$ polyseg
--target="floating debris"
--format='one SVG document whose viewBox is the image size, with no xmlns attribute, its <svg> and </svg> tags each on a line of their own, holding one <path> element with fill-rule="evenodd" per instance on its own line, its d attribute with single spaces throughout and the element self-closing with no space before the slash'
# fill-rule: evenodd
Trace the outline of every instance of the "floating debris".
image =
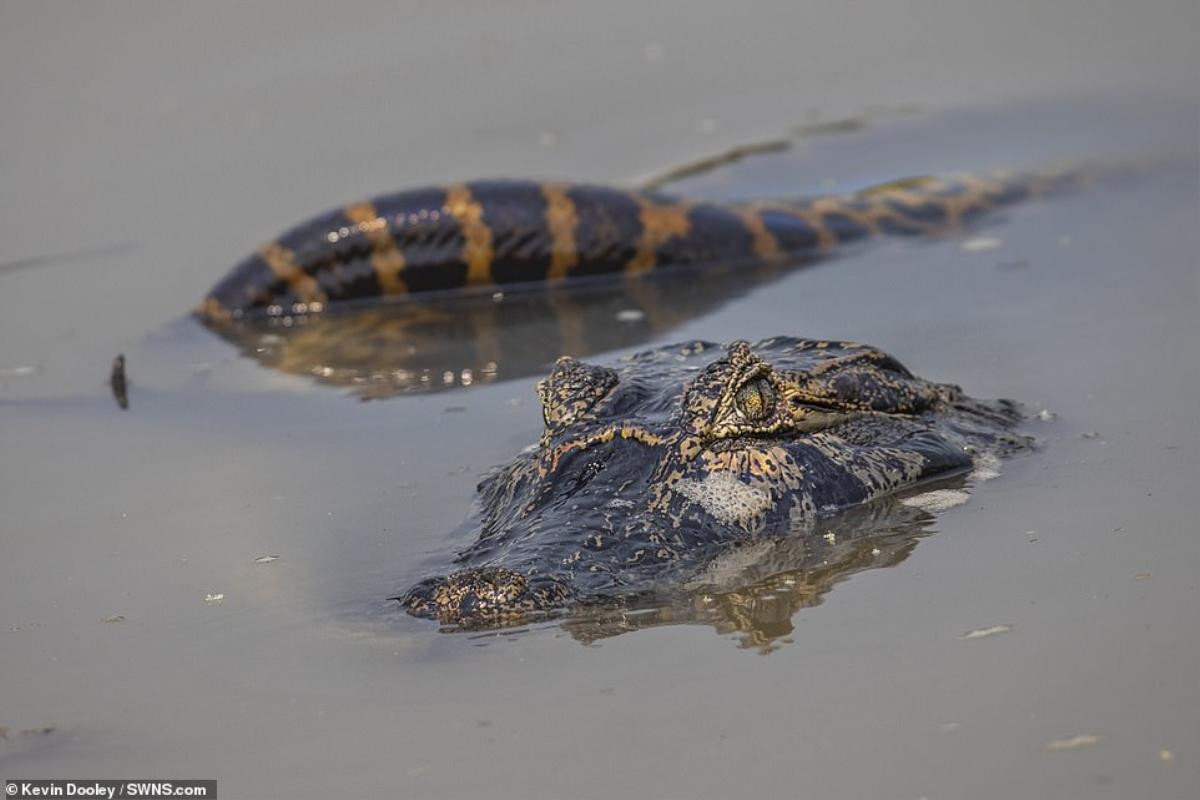
<svg viewBox="0 0 1200 800">
<path fill-rule="evenodd" d="M 1100 433 L 1096 431 L 1088 431 L 1081 434 L 1081 437 L 1085 439 L 1096 439 L 1100 438 Z"/>
<path fill-rule="evenodd" d="M 1142 572 L 1134 575 L 1134 580 L 1144 580 L 1148 579 L 1152 577 L 1152 573 L 1146 572 Z"/>
<path fill-rule="evenodd" d="M 280 556 L 276 555 L 264 555 L 254 559 L 254 563 L 259 564 L 268 564 L 273 562 L 279 560 Z"/>
<path fill-rule="evenodd" d="M 639 309 L 625 309 L 615 313 L 615 318 L 618 322 L 627 323 L 639 322 L 645 318 L 645 313 Z"/>
<path fill-rule="evenodd" d="M 1002 473 L 1002 469 L 1000 459 L 993 454 L 987 453 L 975 455 L 973 462 L 973 469 L 969 476 L 970 480 L 978 482 L 988 481 L 999 477 Z"/>
<path fill-rule="evenodd" d="M 118 354 L 113 361 L 110 374 L 110 386 L 115 400 L 120 410 L 128 410 L 129 406 L 128 400 L 125 358 L 123 354 Z"/>
<path fill-rule="evenodd" d="M 1051 740 L 1045 744 L 1044 749 L 1049 752 L 1068 750 L 1099 744 L 1102 740 L 1101 736 L 1094 734 L 1079 734 L 1073 736 Z"/>
<path fill-rule="evenodd" d="M 652 190 L 683 179 L 708 172 L 716 168 L 738 162 L 750 156 L 787 151 L 793 147 L 793 142 L 787 138 L 779 138 L 735 147 L 722 153 L 672 168 L 641 182 L 640 187 L 645 190 Z"/>
<path fill-rule="evenodd" d="M 954 489 L 940 489 L 906 497 L 899 499 L 902 504 L 911 507 L 935 512 L 965 504 L 969 499 L 969 495 L 966 491 Z"/>
<path fill-rule="evenodd" d="M 967 640 L 978 639 L 1005 633 L 1012 632 L 1013 626 L 1009 624 L 1000 624 L 987 627 L 974 629 L 961 634 L 959 640 Z"/>
<path fill-rule="evenodd" d="M 126 620 L 126 616 L 119 614 L 108 616 L 101 620 L 101 622 L 106 623 L 117 623 L 122 622 Z"/>
<path fill-rule="evenodd" d="M 1056 413 L 1047 409 L 1041 409 L 1036 415 L 1036 419 L 1043 422 L 1047 422 L 1055 420 L 1057 417 Z"/>
<path fill-rule="evenodd" d="M 823 538 L 831 545 L 835 545 L 837 540 L 836 534 L 833 532 L 827 532 Z"/>
<path fill-rule="evenodd" d="M 961 245 L 961 250 L 968 252 L 979 252 L 997 249 L 1003 245 L 1003 240 L 990 236 L 977 236 L 966 240 Z"/>
<path fill-rule="evenodd" d="M 57 730 L 55 726 L 45 726 L 40 728 L 22 729 L 14 729 L 7 726 L 0 725 L 0 740 L 10 741 L 15 737 L 24 737 L 45 736 L 53 733 Z"/>
<path fill-rule="evenodd" d="M 1159 751 L 1158 755 L 1158 759 L 1162 764 L 1167 765 L 1173 764 L 1175 761 L 1175 754 L 1170 750 L 1164 749 Z"/>
<path fill-rule="evenodd" d="M 224 593 L 217 593 L 215 594 L 206 594 L 205 599 L 206 604 L 217 604 L 222 602 L 225 598 Z"/>
</svg>

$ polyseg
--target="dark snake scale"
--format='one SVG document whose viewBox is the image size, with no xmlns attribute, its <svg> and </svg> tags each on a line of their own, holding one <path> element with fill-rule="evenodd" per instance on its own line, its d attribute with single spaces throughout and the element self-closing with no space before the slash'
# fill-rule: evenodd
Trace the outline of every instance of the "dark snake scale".
<svg viewBox="0 0 1200 800">
<path fill-rule="evenodd" d="M 476 182 L 407 191 L 357 203 L 318 216 L 286 232 L 237 265 L 208 295 L 197 312 L 215 323 L 251 315 L 317 312 L 346 301 L 462 290 L 492 291 L 511 286 L 559 283 L 614 274 L 636 275 L 654 270 L 794 262 L 871 235 L 920 235 L 950 231 L 981 212 L 1052 190 L 1075 175 L 996 172 L 988 175 L 906 179 L 852 194 L 790 201 L 727 203 L 682 200 L 659 194 L 580 184 L 515 181 Z"/>
</svg>

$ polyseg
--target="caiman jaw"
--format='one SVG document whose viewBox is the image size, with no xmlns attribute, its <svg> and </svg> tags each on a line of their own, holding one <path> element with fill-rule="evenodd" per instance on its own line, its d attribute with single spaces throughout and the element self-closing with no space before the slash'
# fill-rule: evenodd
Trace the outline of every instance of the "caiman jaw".
<svg viewBox="0 0 1200 800">
<path fill-rule="evenodd" d="M 861 415 L 861 411 L 846 403 L 840 403 L 827 397 L 815 397 L 792 384 L 784 383 L 783 400 L 787 407 L 792 429 L 797 433 L 812 433 L 844 423 Z"/>
<path fill-rule="evenodd" d="M 793 430 L 798 433 L 812 433 L 842 424 L 855 418 L 861 416 L 861 412 L 805 404 L 793 407 L 792 414 Z"/>
</svg>

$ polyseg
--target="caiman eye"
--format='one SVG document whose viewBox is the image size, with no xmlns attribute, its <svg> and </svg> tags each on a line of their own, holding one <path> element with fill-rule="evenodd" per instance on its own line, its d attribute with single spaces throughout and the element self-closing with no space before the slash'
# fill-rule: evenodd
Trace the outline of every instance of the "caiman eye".
<svg viewBox="0 0 1200 800">
<path fill-rule="evenodd" d="M 745 384 L 736 394 L 735 401 L 738 410 L 747 420 L 755 422 L 766 419 L 771 416 L 774 410 L 776 399 L 775 391 L 770 381 L 764 378 L 757 378 Z"/>
</svg>

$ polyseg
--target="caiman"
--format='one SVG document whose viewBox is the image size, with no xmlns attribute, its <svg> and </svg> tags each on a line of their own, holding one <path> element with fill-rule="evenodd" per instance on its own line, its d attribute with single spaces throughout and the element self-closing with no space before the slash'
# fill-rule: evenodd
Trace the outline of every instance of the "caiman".
<svg viewBox="0 0 1200 800">
<path fill-rule="evenodd" d="M 736 545 L 794 535 L 834 512 L 931 480 L 969 471 L 974 464 L 1029 447 L 1029 440 L 1013 430 L 1021 415 L 1010 401 L 975 401 L 955 386 L 920 380 L 888 354 L 863 344 L 778 337 L 753 344 L 735 342 L 725 347 L 699 341 L 642 352 L 614 369 L 564 357 L 538 386 L 546 429 L 537 445 L 485 478 L 479 487 L 478 540 L 457 557 L 453 573 L 424 580 L 397 598 L 410 613 L 462 628 L 513 624 L 568 608 L 628 603 L 692 581 L 714 559 Z"/>
</svg>

